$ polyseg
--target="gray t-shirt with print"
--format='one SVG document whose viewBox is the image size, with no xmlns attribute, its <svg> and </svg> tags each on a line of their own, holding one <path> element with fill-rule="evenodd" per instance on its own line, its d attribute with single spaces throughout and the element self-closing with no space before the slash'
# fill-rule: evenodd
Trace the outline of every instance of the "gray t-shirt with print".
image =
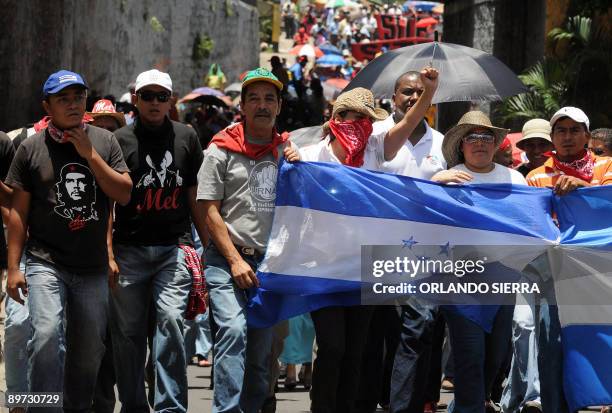
<svg viewBox="0 0 612 413">
<path fill-rule="evenodd" d="M 284 144 L 277 146 L 277 159 L 270 153 L 257 160 L 253 160 L 242 154 L 219 148 L 212 143 L 205 152 L 204 160 L 198 174 L 197 200 L 222 200 L 220 213 L 227 227 L 231 239 L 234 244 L 241 246 L 254 248 L 260 252 L 265 250 L 271 229 L 276 195 L 276 184 L 278 169 L 278 162 L 283 152 Z"/>
</svg>

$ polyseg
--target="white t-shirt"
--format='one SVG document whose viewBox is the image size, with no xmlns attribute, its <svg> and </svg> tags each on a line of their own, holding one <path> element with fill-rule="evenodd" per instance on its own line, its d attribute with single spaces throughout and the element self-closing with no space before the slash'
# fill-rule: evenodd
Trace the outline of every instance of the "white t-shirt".
<svg viewBox="0 0 612 413">
<path fill-rule="evenodd" d="M 494 169 L 487 173 L 478 173 L 470 170 L 463 164 L 459 164 L 450 169 L 453 170 L 460 170 L 468 173 L 473 176 L 473 179 L 466 183 L 471 184 L 500 183 L 507 183 L 523 185 L 527 185 L 525 178 L 521 173 L 517 171 L 498 164 L 494 164 Z"/>
<path fill-rule="evenodd" d="M 300 149 L 301 161 L 322 162 L 343 164 L 334 154 L 330 144 L 329 134 L 317 144 L 306 147 Z M 364 163 L 360 168 L 374 170 L 379 170 L 384 161 L 384 135 L 380 136 L 372 136 L 369 137 L 364 154 Z"/>
<path fill-rule="evenodd" d="M 381 171 L 401 175 L 422 179 L 430 180 L 432 176 L 438 172 L 446 169 L 446 162 L 443 156 L 441 148 L 444 136 L 439 132 L 431 128 L 424 120 L 426 129 L 425 133 L 415 146 L 408 139 L 398 152 L 395 158 L 390 161 L 383 163 Z M 382 136 L 383 140 L 389 130 L 396 125 L 392 115 L 384 120 L 373 123 L 373 136 Z"/>
</svg>

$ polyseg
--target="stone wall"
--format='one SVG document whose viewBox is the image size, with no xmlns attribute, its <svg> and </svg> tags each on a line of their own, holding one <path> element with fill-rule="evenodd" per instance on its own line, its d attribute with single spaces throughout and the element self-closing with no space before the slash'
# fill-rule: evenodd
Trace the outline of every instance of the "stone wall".
<svg viewBox="0 0 612 413">
<path fill-rule="evenodd" d="M 24 1 L 0 0 L 0 57 L 0 92 L 4 99 L 0 109 L 0 130 L 9 130 L 36 120 L 43 114 L 40 103 L 42 85 L 49 74 L 61 68 L 67 68 L 83 74 L 91 89 L 101 94 L 121 95 L 138 73 L 153 67 L 169 72 L 178 93 L 183 94 L 200 85 L 211 63 L 220 63 L 229 81 L 236 80 L 240 73 L 257 65 L 259 53 L 259 22 L 256 8 L 244 2 L 236 0 L 30 0 Z M 209 39 L 215 44 L 211 50 Z"/>
</svg>

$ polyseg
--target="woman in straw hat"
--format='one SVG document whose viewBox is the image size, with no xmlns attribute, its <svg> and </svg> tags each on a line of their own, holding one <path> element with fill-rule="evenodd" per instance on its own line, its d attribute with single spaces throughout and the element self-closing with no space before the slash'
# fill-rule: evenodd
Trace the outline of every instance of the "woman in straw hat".
<svg viewBox="0 0 612 413">
<path fill-rule="evenodd" d="M 503 141 L 509 130 L 492 126 L 488 116 L 479 111 L 470 111 L 463 115 L 459 122 L 445 134 L 442 146 L 442 151 L 447 163 L 449 170 L 440 172 L 432 177 L 433 181 L 444 183 L 509 183 L 527 185 L 523 176 L 518 172 L 494 162 L 494 154 Z"/>
<path fill-rule="evenodd" d="M 502 364 L 510 349 L 513 306 L 474 305 L 443 306 L 443 312 L 449 328 L 451 344 L 453 348 L 455 375 L 455 387 L 454 412 L 474 412 L 495 411 L 490 399 L 493 383 Z M 446 132 L 442 145 L 442 151 L 450 169 L 436 174 L 431 179 L 438 182 L 463 184 L 504 183 L 527 185 L 524 177 L 518 172 L 493 161 L 495 153 L 509 130 L 493 126 L 487 116 L 479 111 L 472 111 L 463 115 L 458 124 Z M 489 320 L 486 327 L 473 321 L 474 319 Z"/>
<path fill-rule="evenodd" d="M 373 121 L 385 119 L 388 115 L 384 110 L 374 107 L 374 97 L 370 91 L 363 88 L 356 88 L 340 95 L 334 104 L 331 120 L 323 126 L 326 136 L 318 144 L 305 148 L 301 152 L 301 160 L 336 163 L 359 168 L 379 169 L 383 162 L 392 160 L 424 116 L 429 107 L 438 82 L 438 73 L 433 67 L 421 70 L 421 80 L 425 89 L 417 102 L 395 126 L 385 136 L 378 138 L 371 137 Z M 372 308 L 363 306 L 351 307 L 326 307 L 312 312 L 311 316 L 314 324 L 318 348 L 313 371 L 311 395 L 313 413 L 354 413 L 357 408 L 356 403 L 362 355 L 367 336 L 368 327 Z"/>
</svg>

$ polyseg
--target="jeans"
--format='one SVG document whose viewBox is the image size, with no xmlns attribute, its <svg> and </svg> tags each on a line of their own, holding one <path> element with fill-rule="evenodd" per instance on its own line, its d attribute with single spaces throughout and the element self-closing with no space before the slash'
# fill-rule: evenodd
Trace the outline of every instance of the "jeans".
<svg viewBox="0 0 612 413">
<path fill-rule="evenodd" d="M 107 325 L 108 284 L 106 271 L 100 274 L 80 275 L 60 269 L 49 263 L 28 255 L 26 259 L 26 277 L 29 289 L 28 302 L 33 334 L 27 345 L 29 361 L 29 392 L 64 392 L 64 411 L 85 412 L 91 408 L 99 366 L 105 351 L 104 341 Z M 61 412 L 62 409 L 29 408 L 29 411 L 54 411 Z"/>
<path fill-rule="evenodd" d="M 448 324 L 453 352 L 455 372 L 454 382 L 455 388 L 455 398 L 449 407 L 449 413 L 485 413 L 485 401 L 489 398 L 492 386 L 507 353 L 510 349 L 510 339 L 512 331 L 512 318 L 514 306 L 500 306 L 493 323 L 492 331 L 488 334 L 478 325 L 455 311 L 443 307 L 443 313 Z"/>
<path fill-rule="evenodd" d="M 513 318 L 513 325 L 512 348 L 513 354 L 508 382 L 502 396 L 501 404 L 504 411 L 510 413 L 519 412 L 527 401 L 540 401 L 540 385 L 538 369 L 538 344 L 536 323 L 535 318 L 538 313 L 536 306 L 537 297 L 532 294 L 527 295 L 518 295 Z"/>
<path fill-rule="evenodd" d="M 113 345 L 113 352 L 119 398 L 122 404 L 121 412 L 149 412 L 144 387 L 144 370 L 147 347 L 147 338 L 150 304 L 154 305 L 155 323 L 152 351 L 155 373 L 154 411 L 175 412 L 187 412 L 187 384 L 186 361 L 183 332 L 183 322 L 192 280 L 185 262 L 184 252 L 177 246 L 137 246 L 115 245 L 115 258 L 119 268 L 118 287 L 111 293 L 111 334 Z"/>
<path fill-rule="evenodd" d="M 7 295 L 5 303 L 6 320 L 5 321 L 5 376 L 7 391 L 12 392 L 28 392 L 28 358 L 26 349 L 27 343 L 31 338 L 32 332 L 32 328 L 29 316 L 28 302 L 27 297 L 21 296 L 24 301 L 24 306 L 18 303 Z M 25 256 L 22 257 L 18 268 L 25 274 Z"/>
<path fill-rule="evenodd" d="M 113 359 L 112 343 L 109 328 L 107 328 L 107 333 L 105 339 L 106 350 L 99 369 L 96 387 L 93 402 L 93 406 L 92 411 L 96 413 L 113 413 L 116 403 L 115 390 L 114 388 L 116 383 Z"/>
<path fill-rule="evenodd" d="M 426 401 L 435 401 L 426 399 L 427 387 L 429 381 L 428 377 L 431 365 L 434 333 L 438 314 L 438 307 L 433 305 L 414 300 L 402 307 L 400 340 L 395 357 L 391 379 L 390 412 L 397 413 L 408 413 L 422 411 Z M 437 363 L 441 363 L 441 351 L 438 356 Z M 436 370 L 440 370 L 439 366 Z"/>
<path fill-rule="evenodd" d="M 185 349 L 187 358 L 187 362 L 189 362 L 189 358 L 196 355 L 208 360 L 212 345 L 211 332 L 209 322 L 209 310 L 207 309 L 206 313 L 197 315 L 194 320 L 184 320 L 185 328 L 184 332 L 185 342 Z"/>
<path fill-rule="evenodd" d="M 28 380 L 27 375 L 28 363 L 26 345 L 30 339 L 32 334 L 32 328 L 29 317 L 28 301 L 25 297 L 25 304 L 21 305 L 7 295 L 6 297 L 5 344 L 5 372 L 7 391 L 12 392 L 28 392 Z"/>
<path fill-rule="evenodd" d="M 238 288 L 233 281 L 229 265 L 213 244 L 209 244 L 206 253 L 206 281 L 209 292 L 211 316 L 216 326 L 214 340 L 214 391 L 212 412 L 255 413 L 260 409 L 268 393 L 269 369 L 273 335 L 272 328 L 259 329 L 247 328 L 246 308 L 247 304 L 247 291 Z M 245 261 L 255 270 L 257 263 L 251 256 L 244 256 Z"/>
<path fill-rule="evenodd" d="M 311 397 L 312 402 L 311 409 L 312 413 L 354 413 L 357 407 L 356 403 L 358 395 L 362 357 L 366 342 L 370 321 L 374 308 L 370 306 L 354 306 L 352 307 L 327 307 L 312 312 L 311 316 L 315 327 L 316 339 L 318 347 L 313 370 Z"/>
</svg>

